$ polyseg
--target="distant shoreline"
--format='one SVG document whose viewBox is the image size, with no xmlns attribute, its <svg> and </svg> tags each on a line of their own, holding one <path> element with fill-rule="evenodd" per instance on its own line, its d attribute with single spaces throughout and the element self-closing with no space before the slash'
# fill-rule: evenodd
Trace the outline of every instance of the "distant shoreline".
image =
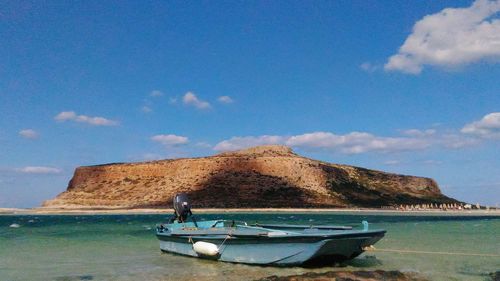
<svg viewBox="0 0 500 281">
<path fill-rule="evenodd" d="M 440 210 L 421 210 L 405 211 L 382 209 L 352 208 L 260 208 L 194 208 L 193 211 L 196 214 L 209 214 L 232 213 L 321 213 L 344 214 L 348 213 L 353 214 L 365 214 L 367 213 L 381 215 L 421 215 L 458 216 L 491 216 L 493 217 L 500 216 L 500 210 L 450 210 L 446 211 Z M 32 208 L 28 209 L 14 208 L 0 208 L 0 215 L 70 215 L 74 214 L 93 215 L 102 215 L 109 214 L 113 215 L 153 214 L 170 214 L 174 211 L 169 208 L 148 208 L 128 209 L 106 208 L 77 208 L 73 209 L 53 208 Z"/>
</svg>

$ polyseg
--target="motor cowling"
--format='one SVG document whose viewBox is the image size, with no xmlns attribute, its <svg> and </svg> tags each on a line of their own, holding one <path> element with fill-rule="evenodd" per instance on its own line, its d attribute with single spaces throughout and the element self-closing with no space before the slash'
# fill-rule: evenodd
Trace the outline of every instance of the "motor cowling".
<svg viewBox="0 0 500 281">
<path fill-rule="evenodd" d="M 173 205 L 177 219 L 180 222 L 186 222 L 187 218 L 192 215 L 191 209 L 191 205 L 189 201 L 188 197 L 186 193 L 178 193 L 180 194 L 176 194 L 173 200 Z"/>
</svg>

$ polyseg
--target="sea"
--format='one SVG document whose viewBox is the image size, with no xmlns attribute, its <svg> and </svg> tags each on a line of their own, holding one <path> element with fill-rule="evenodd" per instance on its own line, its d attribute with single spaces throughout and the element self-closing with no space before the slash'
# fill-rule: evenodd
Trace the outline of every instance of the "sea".
<svg viewBox="0 0 500 281">
<path fill-rule="evenodd" d="M 397 270 L 405 272 L 415 272 L 431 280 L 489 280 L 489 274 L 500 270 L 500 216 L 387 214 L 373 213 L 281 213 L 243 213 L 197 214 L 198 220 L 224 219 L 245 221 L 251 223 L 323 224 L 348 225 L 361 228 L 361 220 L 368 220 L 371 229 L 387 229 L 387 235 L 372 250 L 348 262 L 322 267 L 268 267 L 226 263 L 187 257 L 161 252 L 155 234 L 155 225 L 164 222 L 171 214 L 112 215 L 0 215 L 0 280 L 52 280 L 63 281 L 86 280 L 254 280 L 273 275 L 292 275 L 310 272 L 321 272 L 341 270 Z"/>
</svg>

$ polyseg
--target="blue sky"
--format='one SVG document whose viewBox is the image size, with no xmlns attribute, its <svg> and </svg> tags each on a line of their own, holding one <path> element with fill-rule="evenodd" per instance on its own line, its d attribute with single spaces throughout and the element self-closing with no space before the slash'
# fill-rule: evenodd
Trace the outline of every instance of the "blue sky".
<svg viewBox="0 0 500 281">
<path fill-rule="evenodd" d="M 243 1 L 161 1 L 155 2 L 135 1 L 6 1 L 0 8 L 0 207 L 33 207 L 65 190 L 74 168 L 82 165 L 210 155 L 223 151 L 262 144 L 287 144 L 301 154 L 322 160 L 399 173 L 431 177 L 437 181 L 445 194 L 468 202 L 494 205 L 500 202 L 500 1 L 495 1 Z"/>
</svg>

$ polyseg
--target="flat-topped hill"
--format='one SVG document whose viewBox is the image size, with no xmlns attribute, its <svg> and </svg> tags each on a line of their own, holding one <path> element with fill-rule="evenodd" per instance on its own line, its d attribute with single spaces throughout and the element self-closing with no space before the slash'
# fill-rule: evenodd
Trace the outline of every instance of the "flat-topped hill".
<svg viewBox="0 0 500 281">
<path fill-rule="evenodd" d="M 188 158 L 136 163 L 123 163 L 78 167 L 69 183 L 67 190 L 51 200 L 44 202 L 45 207 L 77 208 L 100 207 L 134 208 L 155 207 L 170 207 L 174 194 L 187 191 L 195 208 L 208 208 L 291 207 L 295 208 L 314 207 L 377 207 L 404 204 L 453 203 L 458 202 L 443 195 L 435 181 L 428 178 L 394 174 L 345 165 L 333 164 L 301 157 L 285 146 L 260 146 L 243 150 L 223 153 L 214 156 L 199 158 Z"/>
</svg>

